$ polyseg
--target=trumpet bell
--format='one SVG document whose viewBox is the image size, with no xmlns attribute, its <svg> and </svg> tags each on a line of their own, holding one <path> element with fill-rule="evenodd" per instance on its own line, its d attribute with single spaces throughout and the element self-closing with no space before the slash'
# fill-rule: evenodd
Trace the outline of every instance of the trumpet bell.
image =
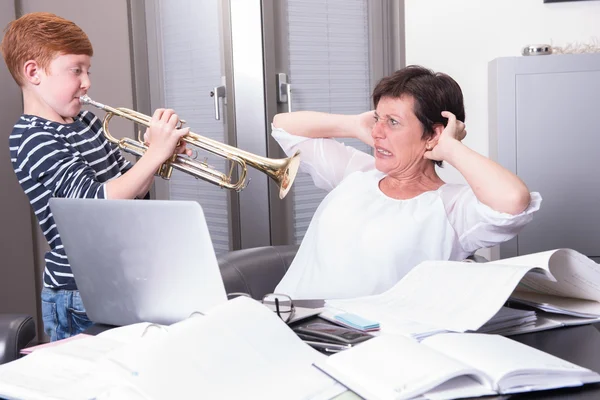
<svg viewBox="0 0 600 400">
<path fill-rule="evenodd" d="M 291 188 L 297 174 L 299 168 L 300 162 L 300 152 L 298 151 L 291 157 L 281 160 L 283 164 L 273 171 L 273 175 L 269 174 L 277 183 L 279 187 L 279 198 L 282 199 L 286 196 Z"/>
</svg>

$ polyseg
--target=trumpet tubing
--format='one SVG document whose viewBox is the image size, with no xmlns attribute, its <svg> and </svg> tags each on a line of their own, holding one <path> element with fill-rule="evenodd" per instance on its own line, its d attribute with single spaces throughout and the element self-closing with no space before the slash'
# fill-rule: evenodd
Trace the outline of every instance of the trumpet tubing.
<svg viewBox="0 0 600 400">
<path fill-rule="evenodd" d="M 240 191 L 247 185 L 247 166 L 250 166 L 266 174 L 278 184 L 280 200 L 284 198 L 290 190 L 296 176 L 300 161 L 300 156 L 299 152 L 290 157 L 281 159 L 273 159 L 260 156 L 191 132 L 182 137 L 182 140 L 189 144 L 222 157 L 233 163 L 228 174 L 219 171 L 207 165 L 180 154 L 175 154 L 160 167 L 159 174 L 163 179 L 170 179 L 172 170 L 176 169 L 224 188 Z M 150 127 L 151 117 L 133 110 L 125 108 L 114 108 L 95 101 L 86 95 L 80 97 L 81 103 L 94 106 L 105 111 L 106 115 L 102 124 L 105 137 L 112 143 L 118 145 L 120 149 L 137 156 L 143 156 L 148 148 L 141 140 L 134 140 L 129 138 L 117 139 L 112 136 L 108 128 L 109 123 L 113 116 L 116 115 L 147 127 Z M 231 181 L 236 165 L 238 169 L 238 177 L 236 182 Z"/>
</svg>

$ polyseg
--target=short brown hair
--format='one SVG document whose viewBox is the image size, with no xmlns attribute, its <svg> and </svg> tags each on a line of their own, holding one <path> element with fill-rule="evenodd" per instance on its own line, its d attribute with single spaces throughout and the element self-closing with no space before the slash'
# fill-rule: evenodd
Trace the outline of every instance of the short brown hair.
<svg viewBox="0 0 600 400">
<path fill-rule="evenodd" d="M 411 65 L 397 71 L 391 75 L 380 80 L 372 94 L 375 108 L 382 97 L 400 98 L 405 95 L 409 95 L 414 98 L 414 113 L 424 127 L 424 138 L 433 135 L 433 125 L 440 124 L 446 126 L 448 120 L 441 115 L 441 111 L 451 111 L 458 120 L 465 122 L 465 114 L 462 91 L 457 82 L 446 74 L 434 72 L 421 66 Z"/>
<path fill-rule="evenodd" d="M 382 97 L 399 98 L 407 94 L 414 99 L 414 113 L 424 128 L 422 139 L 430 138 L 434 132 L 433 127 L 437 124 L 447 125 L 447 119 L 441 115 L 441 111 L 451 111 L 459 121 L 465 121 L 465 114 L 462 90 L 457 82 L 446 74 L 438 73 L 418 65 L 411 65 L 397 71 L 391 75 L 380 80 L 372 94 L 375 109 Z M 436 165 L 441 166 L 443 162 L 435 161 Z"/>
<path fill-rule="evenodd" d="M 59 54 L 82 54 L 92 56 L 93 50 L 90 40 L 83 30 L 74 23 L 51 13 L 36 12 L 27 14 L 9 23 L 5 29 L 5 34 L 0 46 L 2 54 L 10 72 L 17 83 L 22 87 L 25 83 L 22 69 L 25 62 L 29 60 L 34 60 L 44 69 L 48 68 L 51 61 Z"/>
</svg>

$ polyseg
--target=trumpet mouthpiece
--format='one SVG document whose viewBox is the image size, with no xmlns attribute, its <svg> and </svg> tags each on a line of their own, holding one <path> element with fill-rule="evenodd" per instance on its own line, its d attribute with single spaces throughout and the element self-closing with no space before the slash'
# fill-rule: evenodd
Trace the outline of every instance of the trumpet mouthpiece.
<svg viewBox="0 0 600 400">
<path fill-rule="evenodd" d="M 87 95 L 84 95 L 79 97 L 80 103 L 83 105 L 91 105 L 100 109 L 107 111 L 107 106 L 101 103 L 97 102 L 93 100 Z"/>
</svg>

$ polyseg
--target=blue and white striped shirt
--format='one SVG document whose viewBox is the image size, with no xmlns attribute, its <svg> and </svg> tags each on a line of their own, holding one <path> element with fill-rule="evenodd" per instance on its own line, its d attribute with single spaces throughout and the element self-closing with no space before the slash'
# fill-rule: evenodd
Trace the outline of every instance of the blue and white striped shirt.
<svg viewBox="0 0 600 400">
<path fill-rule="evenodd" d="M 69 124 L 62 124 L 31 115 L 22 115 L 14 127 L 9 139 L 10 152 L 12 165 L 20 184 L 28 198 L 50 248 L 45 257 L 44 283 L 46 287 L 75 290 L 76 284 L 48 203 L 51 197 L 106 199 L 105 183 L 127 171 L 132 165 L 123 157 L 118 148 L 112 146 L 104 136 L 100 120 L 90 111 L 83 111 Z"/>
</svg>

